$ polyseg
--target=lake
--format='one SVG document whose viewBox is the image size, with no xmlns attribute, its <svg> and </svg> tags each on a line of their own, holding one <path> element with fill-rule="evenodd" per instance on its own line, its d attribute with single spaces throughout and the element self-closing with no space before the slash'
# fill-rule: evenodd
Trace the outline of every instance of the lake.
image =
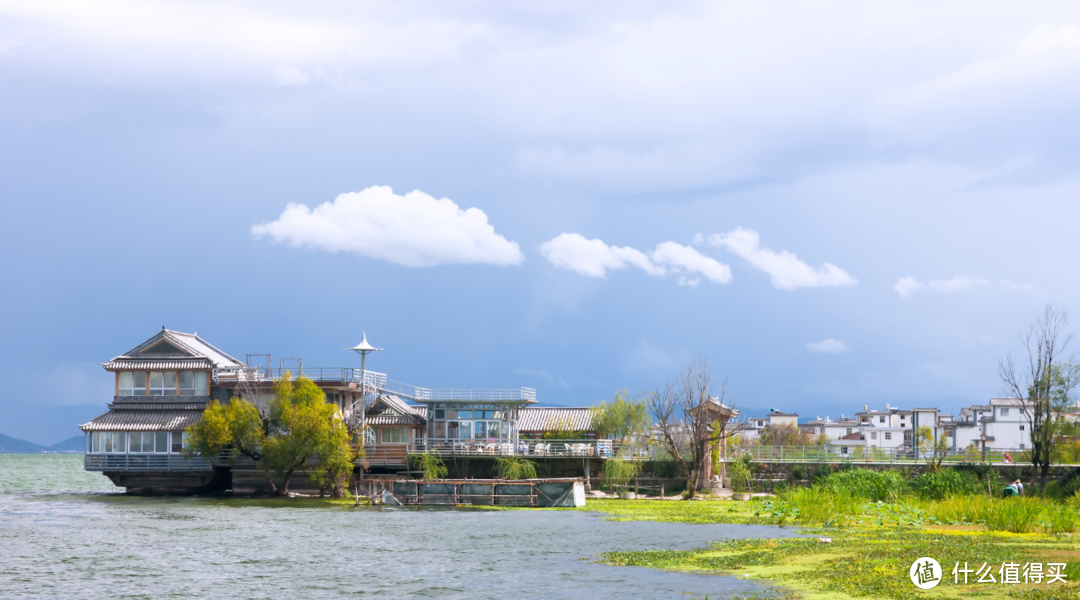
<svg viewBox="0 0 1080 600">
<path fill-rule="evenodd" d="M 764 591 L 761 585 L 727 576 L 709 576 L 592 564 L 595 554 L 611 550 L 700 547 L 723 538 L 784 537 L 795 534 L 772 526 L 696 525 L 607 521 L 598 513 L 573 511 L 329 507 L 315 500 L 218 497 L 143 497 L 123 495 L 101 474 L 83 472 L 81 455 L 0 455 L 0 598 L 166 598 L 217 597 L 229 599 L 383 597 L 577 599 L 727 597 Z"/>
</svg>

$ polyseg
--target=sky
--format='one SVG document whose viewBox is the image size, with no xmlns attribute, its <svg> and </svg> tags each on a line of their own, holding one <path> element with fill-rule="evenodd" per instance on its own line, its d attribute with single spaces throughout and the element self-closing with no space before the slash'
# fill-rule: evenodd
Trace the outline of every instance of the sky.
<svg viewBox="0 0 1080 600">
<path fill-rule="evenodd" d="M 1050 302 L 1080 318 L 1077 234 L 1080 143 L 1080 4 L 1069 2 L 678 2 L 219 2 L 0 0 L 0 371 L 8 383 L 0 395 L 0 432 L 46 445 L 68 438 L 111 401 L 112 377 L 99 366 L 165 328 L 198 334 L 242 361 L 249 352 L 304 360 L 304 366 L 358 366 L 358 357 L 345 351 L 365 333 L 378 348 L 368 367 L 424 387 L 534 387 L 541 403 L 572 406 L 655 389 L 700 356 L 746 414 L 763 415 L 771 408 L 824 417 L 870 408 L 936 406 L 951 412 L 1002 393 L 997 361 L 1024 351 L 1017 338 Z"/>
</svg>

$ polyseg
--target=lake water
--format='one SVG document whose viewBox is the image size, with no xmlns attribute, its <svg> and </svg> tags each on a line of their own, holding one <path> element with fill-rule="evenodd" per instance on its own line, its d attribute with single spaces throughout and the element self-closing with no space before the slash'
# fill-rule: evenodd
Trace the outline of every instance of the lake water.
<svg viewBox="0 0 1080 600">
<path fill-rule="evenodd" d="M 599 513 L 568 511 L 485 511 L 477 510 L 327 507 L 316 501 L 210 497 L 160 498 L 128 496 L 119 492 L 103 475 L 81 471 L 81 455 L 0 455 L 0 598 L 304 598 L 423 597 L 456 599 L 501 598 L 573 599 L 726 597 L 761 592 L 762 586 L 730 577 L 686 574 L 592 564 L 594 555 L 607 550 L 702 547 L 713 539 L 788 536 L 793 532 L 765 526 L 695 525 L 605 521 Z"/>
</svg>

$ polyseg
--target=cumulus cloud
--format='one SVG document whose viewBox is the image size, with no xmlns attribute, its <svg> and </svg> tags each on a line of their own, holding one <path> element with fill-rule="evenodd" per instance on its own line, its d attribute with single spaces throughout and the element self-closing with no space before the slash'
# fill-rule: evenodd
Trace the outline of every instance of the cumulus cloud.
<svg viewBox="0 0 1080 600">
<path fill-rule="evenodd" d="M 564 233 L 540 246 L 541 253 L 557 267 L 571 270 L 588 277 L 605 278 L 608 271 L 615 270 L 631 266 L 639 268 L 651 275 L 661 276 L 670 271 L 681 274 L 678 284 L 697 287 L 703 277 L 717 283 L 727 283 L 731 281 L 731 272 L 728 266 L 712 258 L 703 255 L 693 248 L 669 241 L 658 244 L 654 250 L 647 254 L 630 247 L 609 246 L 600 239 L 588 239 L 578 233 Z"/>
<path fill-rule="evenodd" d="M 298 247 L 306 247 L 333 252 L 350 252 L 407 266 L 429 266 L 445 264 L 471 264 L 517 265 L 525 260 L 518 245 L 497 234 L 483 211 L 477 208 L 462 209 L 448 198 L 437 199 L 418 190 L 398 196 L 388 186 L 373 186 L 362 191 L 341 194 L 332 202 L 324 203 L 312 209 L 303 204 L 290 203 L 276 221 L 253 226 L 251 232 L 257 238 L 266 237 Z"/>
<path fill-rule="evenodd" d="M 587 239 L 578 233 L 564 233 L 540 246 L 541 253 L 556 267 L 567 269 L 591 278 L 605 278 L 607 271 L 620 269 L 630 266 L 641 268 L 651 275 L 663 275 L 665 271 L 663 267 L 655 264 L 643 253 L 633 248 L 625 247 L 609 246 L 599 239 Z"/>
<path fill-rule="evenodd" d="M 830 338 L 817 342 L 807 343 L 805 347 L 814 352 L 836 354 L 845 352 L 849 350 L 848 346 L 842 341 Z"/>
<path fill-rule="evenodd" d="M 950 279 L 932 280 L 924 284 L 911 277 L 900 278 L 893 288 L 904 298 L 910 297 L 913 293 L 923 291 L 930 291 L 944 293 L 954 293 L 980 286 L 987 285 L 989 281 L 975 276 L 966 275 L 962 276 L 956 276 Z"/>
<path fill-rule="evenodd" d="M 708 238 L 711 245 L 724 248 L 740 256 L 752 266 L 770 275 L 774 287 L 781 289 L 795 289 L 805 287 L 849 286 L 858 283 L 855 279 L 838 267 L 826 262 L 820 267 L 815 268 L 798 259 L 796 254 L 786 251 L 777 252 L 760 246 L 760 238 L 756 231 L 737 227 L 734 231 L 722 234 L 714 234 Z"/>
<path fill-rule="evenodd" d="M 693 248 L 669 241 L 658 244 L 656 248 L 650 255 L 654 262 L 666 265 L 676 272 L 683 272 L 689 274 L 698 274 L 716 283 L 729 283 L 732 278 L 730 267 L 710 257 L 705 256 Z M 687 282 L 693 287 L 698 283 Z"/>
</svg>

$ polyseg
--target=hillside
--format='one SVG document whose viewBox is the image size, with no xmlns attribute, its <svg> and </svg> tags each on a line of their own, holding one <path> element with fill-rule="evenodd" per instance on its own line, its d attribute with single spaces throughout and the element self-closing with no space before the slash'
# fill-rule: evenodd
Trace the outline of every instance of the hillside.
<svg viewBox="0 0 1080 600">
<path fill-rule="evenodd" d="M 82 452 L 84 449 L 84 437 L 81 435 L 73 437 L 52 446 L 46 447 L 0 433 L 0 454 L 5 453 L 9 454 L 14 453 L 39 453 L 44 451 L 53 452 Z"/>
</svg>

